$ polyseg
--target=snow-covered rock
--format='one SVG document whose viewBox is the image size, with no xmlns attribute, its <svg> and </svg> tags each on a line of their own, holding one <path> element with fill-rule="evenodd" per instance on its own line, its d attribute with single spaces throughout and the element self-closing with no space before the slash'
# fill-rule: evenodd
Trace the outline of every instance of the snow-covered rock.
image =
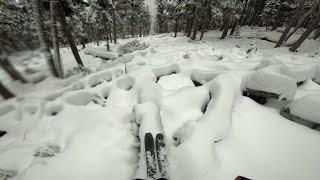
<svg viewBox="0 0 320 180">
<path fill-rule="evenodd" d="M 284 75 L 279 74 L 271 72 L 263 71 L 259 71 L 255 72 L 247 77 L 244 83 L 244 88 L 246 89 L 255 90 L 273 93 L 280 95 L 279 99 L 281 99 L 292 100 L 297 90 L 297 86 L 295 80 Z"/>
<path fill-rule="evenodd" d="M 97 57 L 108 60 L 110 59 L 114 59 L 118 58 L 118 55 L 116 53 L 112 52 L 105 51 L 100 49 L 90 48 L 86 48 L 84 51 L 85 54 L 95 56 L 93 57 Z"/>
<path fill-rule="evenodd" d="M 192 81 L 191 81 L 189 77 L 184 76 L 180 74 L 171 74 L 173 75 L 163 76 L 159 79 L 158 83 L 163 89 L 170 90 L 177 90 L 184 87 L 194 87 L 194 85 Z"/>
<path fill-rule="evenodd" d="M 317 123 L 320 123 L 320 113 L 319 109 L 320 105 L 320 95 L 314 94 L 309 94 L 311 95 L 307 95 L 296 100 L 289 104 L 288 106 L 290 109 L 290 113 L 301 118 Z"/>
<path fill-rule="evenodd" d="M 316 71 L 316 67 L 313 63 L 312 65 L 299 65 L 291 67 L 280 67 L 282 68 L 280 70 L 281 74 L 285 75 L 293 79 L 297 82 L 301 82 L 305 81 L 309 79 L 313 79 L 315 77 Z"/>
</svg>

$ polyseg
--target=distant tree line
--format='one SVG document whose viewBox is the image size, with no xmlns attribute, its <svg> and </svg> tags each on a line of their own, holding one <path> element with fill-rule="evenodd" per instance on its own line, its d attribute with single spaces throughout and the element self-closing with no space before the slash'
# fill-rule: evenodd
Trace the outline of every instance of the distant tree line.
<svg viewBox="0 0 320 180">
<path fill-rule="evenodd" d="M 122 38 L 148 35 L 150 28 L 150 14 L 143 0 L 42 0 L 0 0 L 0 65 L 10 76 L 14 80 L 19 80 L 23 83 L 29 83 L 15 68 L 8 59 L 8 55 L 17 51 L 39 49 L 42 51 L 51 73 L 54 77 L 61 78 L 65 77 L 60 56 L 59 46 L 69 46 L 80 69 L 84 66 L 78 51 L 77 45 L 81 44 L 84 49 L 87 42 L 96 42 L 99 46 L 101 41 L 105 41 L 108 50 L 110 50 L 110 43 L 117 43 L 118 37 Z M 14 96 L 0 81 L 0 91 L 4 98 L 10 98 Z"/>
<path fill-rule="evenodd" d="M 158 33 L 163 33 L 174 32 L 176 37 L 178 32 L 184 32 L 186 36 L 191 38 L 193 40 L 197 39 L 197 32 L 201 32 L 199 39 L 203 38 L 204 33 L 208 30 L 218 29 L 222 31 L 221 39 L 224 39 L 228 35 L 233 35 L 236 29 L 242 26 L 255 26 L 266 27 L 266 30 L 274 31 L 279 27 L 286 27 L 281 37 L 275 47 L 283 46 L 288 39 L 300 28 L 307 28 L 301 36 L 295 43 L 291 44 L 289 50 L 292 51 L 296 51 L 303 42 L 306 39 L 312 35 L 312 39 L 318 39 L 320 35 L 320 9 L 319 11 L 320 0 L 156 0 L 158 7 L 156 21 L 156 29 Z"/>
</svg>

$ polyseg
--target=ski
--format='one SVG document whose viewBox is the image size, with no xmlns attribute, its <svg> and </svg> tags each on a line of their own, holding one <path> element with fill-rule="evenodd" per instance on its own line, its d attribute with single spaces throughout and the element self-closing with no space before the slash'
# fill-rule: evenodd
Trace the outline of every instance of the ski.
<svg viewBox="0 0 320 180">
<path fill-rule="evenodd" d="M 166 180 L 167 178 L 167 156 L 165 146 L 165 139 L 163 134 L 157 134 L 156 137 L 156 153 L 158 165 L 159 173 L 161 178 L 159 179 L 163 180 Z"/>
<path fill-rule="evenodd" d="M 146 133 L 144 138 L 145 146 L 146 165 L 147 175 L 148 178 L 155 178 L 155 177 L 157 173 L 156 163 L 155 156 L 155 150 L 153 137 L 151 133 Z"/>
</svg>

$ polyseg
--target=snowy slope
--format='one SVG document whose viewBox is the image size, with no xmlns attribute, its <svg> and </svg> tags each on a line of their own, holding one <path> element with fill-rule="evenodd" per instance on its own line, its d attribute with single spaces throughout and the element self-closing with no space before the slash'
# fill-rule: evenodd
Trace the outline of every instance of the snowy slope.
<svg viewBox="0 0 320 180">
<path fill-rule="evenodd" d="M 257 39 L 257 52 L 249 56 L 245 53 L 252 39 L 244 38 L 229 38 L 223 41 L 219 40 L 219 32 L 206 33 L 204 41 L 189 42 L 185 37 L 174 38 L 168 33 L 139 39 L 152 45 L 147 49 L 133 52 L 127 57 L 106 63 L 102 60 L 80 52 L 86 66 L 93 71 L 89 76 L 77 75 L 64 80 L 55 80 L 50 77 L 35 86 L 5 83 L 21 96 L 0 104 L 0 129 L 9 132 L 0 139 L 0 176 L 5 173 L 15 175 L 12 179 L 33 180 L 51 179 L 68 180 L 132 179 L 136 177 L 145 178 L 142 134 L 148 132 L 157 133 L 163 131 L 167 141 L 167 153 L 169 162 L 168 171 L 170 180 L 192 180 L 233 179 L 239 175 L 254 179 L 311 179 L 318 179 L 318 169 L 320 161 L 320 133 L 279 116 L 280 107 L 286 105 L 274 100 L 263 106 L 242 95 L 242 90 L 249 78 L 251 88 L 283 94 L 291 100 L 296 100 L 309 94 L 320 94 L 320 86 L 311 80 L 318 72 L 313 66 L 318 65 L 320 57 L 309 58 L 308 54 L 314 50 L 311 46 L 298 54 L 288 52 L 285 48 L 273 49 L 273 43 Z M 70 50 L 62 49 L 65 69 L 69 69 L 75 66 Z M 261 72 L 263 78 L 252 78 L 256 71 Z M 307 81 L 297 88 L 295 82 Z M 278 77 L 283 77 L 279 82 L 272 81 Z M 279 87 L 287 83 L 291 88 Z M 252 35 L 252 30 L 245 31 Z M 121 40 L 121 44 L 129 40 Z M 117 46 L 112 46 L 114 52 Z M 138 139 L 140 134 L 141 145 Z"/>
</svg>

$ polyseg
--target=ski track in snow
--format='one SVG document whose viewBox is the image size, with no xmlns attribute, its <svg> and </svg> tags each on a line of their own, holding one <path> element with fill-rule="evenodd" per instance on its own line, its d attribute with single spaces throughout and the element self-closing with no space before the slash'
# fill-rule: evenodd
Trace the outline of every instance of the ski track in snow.
<svg viewBox="0 0 320 180">
<path fill-rule="evenodd" d="M 144 133 L 151 132 L 155 138 L 157 133 L 163 133 L 166 137 L 166 144 L 168 163 L 168 175 L 171 180 L 213 180 L 233 179 L 239 175 L 253 179 L 317 179 L 320 159 L 320 133 L 286 119 L 279 115 L 279 102 L 275 100 L 263 106 L 246 97 L 242 97 L 241 91 L 246 85 L 266 89 L 253 81 L 258 79 L 260 83 L 268 87 L 271 92 L 282 93 L 295 100 L 310 94 L 320 95 L 320 86 L 311 80 L 319 72 L 319 57 L 309 58 L 306 53 L 294 54 L 282 49 L 272 49 L 273 43 L 258 40 L 258 52 L 249 57 L 245 52 L 251 41 L 247 39 L 229 39 L 219 42 L 217 33 L 208 33 L 204 41 L 190 42 L 184 37 L 173 38 L 168 34 L 140 38 L 151 45 L 147 50 L 133 52 L 128 63 L 117 62 L 105 63 L 102 69 L 98 68 L 96 72 L 84 77 L 77 76 L 60 82 L 50 79 L 38 85 L 37 89 L 27 88 L 24 96 L 3 102 L 0 107 L 0 130 L 6 130 L 8 134 L 0 138 L 0 174 L 12 170 L 17 173 L 12 179 L 35 180 L 46 179 L 73 180 L 91 180 L 113 179 L 122 180 L 147 177 L 145 170 L 146 164 L 144 150 Z M 277 80 L 284 76 L 294 82 L 306 81 L 302 86 L 282 85 L 272 86 L 273 82 L 263 80 L 272 72 Z M 87 65 L 98 67 L 97 58 L 81 54 Z M 70 52 L 63 48 L 64 58 L 71 57 Z M 238 40 L 241 48 L 234 47 Z"/>
</svg>

